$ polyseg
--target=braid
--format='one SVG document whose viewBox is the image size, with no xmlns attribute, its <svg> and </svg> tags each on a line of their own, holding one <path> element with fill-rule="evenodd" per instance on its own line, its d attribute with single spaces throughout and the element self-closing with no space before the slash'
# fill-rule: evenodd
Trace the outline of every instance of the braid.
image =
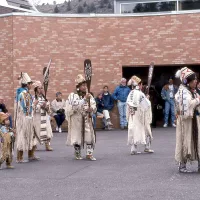
<svg viewBox="0 0 200 200">
<path fill-rule="evenodd" d="M 37 91 L 37 87 L 35 88 L 34 89 L 35 95 L 35 99 L 38 99 Z"/>
<path fill-rule="evenodd" d="M 43 93 L 42 96 L 45 100 L 47 103 L 48 101 L 45 97 Z"/>
</svg>

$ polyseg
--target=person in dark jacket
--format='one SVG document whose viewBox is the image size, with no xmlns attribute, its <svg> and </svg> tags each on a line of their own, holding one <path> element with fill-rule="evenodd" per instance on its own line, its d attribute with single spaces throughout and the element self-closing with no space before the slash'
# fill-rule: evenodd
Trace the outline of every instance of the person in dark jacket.
<svg viewBox="0 0 200 200">
<path fill-rule="evenodd" d="M 105 109 L 109 111 L 111 111 L 113 109 L 114 105 L 114 101 L 112 96 L 109 92 L 109 90 L 108 86 L 104 86 L 103 89 L 103 94 L 104 108 Z"/>
<path fill-rule="evenodd" d="M 106 110 L 105 104 L 103 99 L 103 95 L 104 94 L 100 93 L 95 100 L 96 100 L 97 114 L 97 116 L 102 116 L 103 114 L 103 122 L 106 129 L 110 130 L 112 128 L 113 124 L 111 122 L 109 112 L 107 108 Z"/>
<path fill-rule="evenodd" d="M 120 125 L 121 129 L 127 128 L 126 111 L 126 101 L 129 94 L 131 90 L 127 85 L 127 81 L 124 77 L 123 79 L 122 77 L 120 85 L 116 87 L 116 88 L 112 96 L 117 102 L 118 109 L 120 117 Z"/>
<path fill-rule="evenodd" d="M 9 115 L 10 127 L 11 128 L 13 128 L 12 121 L 12 116 L 9 114 L 8 113 L 8 111 L 4 102 L 4 101 L 3 97 L 0 97 L 0 112 L 2 112 L 8 114 Z"/>
</svg>

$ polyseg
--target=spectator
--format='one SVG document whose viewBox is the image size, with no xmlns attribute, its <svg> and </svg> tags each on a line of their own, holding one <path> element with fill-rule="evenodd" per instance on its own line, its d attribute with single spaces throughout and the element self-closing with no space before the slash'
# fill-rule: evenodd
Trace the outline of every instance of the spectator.
<svg viewBox="0 0 200 200">
<path fill-rule="evenodd" d="M 106 108 L 104 102 L 103 98 L 103 94 L 101 93 L 100 93 L 95 100 L 96 100 L 97 112 L 97 116 L 102 116 L 103 118 L 104 127 L 109 130 L 110 130 L 113 125 L 111 122 L 109 112 Z"/>
<path fill-rule="evenodd" d="M 168 126 L 169 114 L 171 111 L 171 122 L 173 127 L 176 127 L 175 122 L 175 104 L 174 97 L 177 91 L 177 87 L 174 85 L 173 84 L 173 79 L 171 78 L 170 77 L 169 82 L 167 82 L 165 86 L 162 88 L 161 95 L 162 98 L 165 102 L 164 119 L 164 123 L 163 127 L 166 128 Z"/>
<path fill-rule="evenodd" d="M 13 128 L 12 120 L 12 116 L 9 114 L 5 104 L 4 101 L 3 97 L 0 97 L 0 112 L 7 113 L 9 116 L 10 128 Z"/>
<path fill-rule="evenodd" d="M 109 92 L 109 90 L 108 86 L 104 86 L 103 91 L 103 97 L 104 105 L 104 109 L 110 111 L 112 110 L 114 106 L 114 102 L 112 96 Z"/>
<path fill-rule="evenodd" d="M 198 82 L 197 87 L 196 89 L 198 94 L 200 95 L 200 82 Z"/>
<path fill-rule="evenodd" d="M 116 99 L 117 103 L 118 109 L 120 117 L 120 125 L 121 129 L 127 128 L 126 111 L 126 101 L 129 94 L 131 90 L 127 85 L 126 86 L 127 81 L 124 77 L 123 79 L 122 77 L 120 85 L 116 87 L 115 92 L 114 90 L 113 97 L 115 101 Z"/>
<path fill-rule="evenodd" d="M 61 127 L 64 121 L 66 116 L 65 117 L 65 112 L 66 102 L 62 98 L 62 94 L 61 92 L 57 92 L 56 95 L 56 99 L 52 101 L 51 106 L 52 112 L 57 124 L 56 131 L 59 131 L 61 134 L 62 130 Z"/>
</svg>

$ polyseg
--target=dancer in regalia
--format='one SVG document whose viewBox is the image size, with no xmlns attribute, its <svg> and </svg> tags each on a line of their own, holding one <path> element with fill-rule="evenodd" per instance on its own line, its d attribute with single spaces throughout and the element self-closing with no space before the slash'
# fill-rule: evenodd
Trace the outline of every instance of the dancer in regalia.
<svg viewBox="0 0 200 200">
<path fill-rule="evenodd" d="M 33 117 L 35 130 L 40 137 L 40 141 L 45 144 L 46 150 L 47 151 L 51 151 L 53 150 L 50 145 L 50 142 L 53 136 L 52 130 L 50 122 L 50 102 L 46 100 L 44 94 L 43 87 L 40 81 L 37 81 L 33 83 L 35 95 L 33 102 Z"/>
<path fill-rule="evenodd" d="M 189 170 L 187 170 L 186 165 L 188 161 L 198 161 L 198 170 L 200 173 L 200 105 L 199 107 L 200 101 L 200 96 L 196 93 L 197 77 L 193 71 L 186 67 L 184 67 L 176 73 L 176 77 L 180 79 L 182 83 L 179 88 L 175 96 L 175 100 L 177 119 L 176 138 L 176 142 L 175 159 L 179 164 L 179 172 L 185 173 L 188 172 L 192 172 Z"/>
<path fill-rule="evenodd" d="M 152 136 L 151 126 L 150 125 L 152 121 L 152 117 L 151 104 L 147 97 L 145 95 L 141 90 L 142 86 L 141 80 L 138 76 L 134 76 L 129 80 L 128 85 L 132 85 L 132 90 L 129 95 L 127 99 L 127 106 L 126 113 L 128 124 L 128 145 L 131 145 L 131 155 L 134 155 L 140 153 L 137 148 L 139 144 L 145 145 L 145 147 L 144 152 L 149 153 L 153 153 L 154 151 L 150 149 L 151 141 L 153 137 Z"/>
<path fill-rule="evenodd" d="M 0 112 L 0 147 L 1 151 L 0 162 L 0 169 L 2 169 L 2 163 L 6 161 L 7 170 L 8 169 L 12 169 L 15 168 L 11 165 L 13 156 L 13 152 L 14 140 L 15 136 L 13 131 L 10 127 L 9 115 L 6 114 L 2 112 Z"/>
<path fill-rule="evenodd" d="M 88 159 L 94 161 L 97 159 L 93 157 L 93 152 L 95 145 L 95 140 L 96 140 L 93 126 L 92 117 L 91 117 L 96 111 L 96 104 L 94 99 L 91 94 L 87 93 L 87 87 L 85 78 L 81 75 L 78 75 L 76 79 L 76 91 L 71 93 L 68 98 L 66 107 L 67 109 L 68 128 L 67 145 L 69 145 L 74 146 L 75 152 L 75 157 L 78 161 L 79 160 L 83 159 L 81 155 L 81 149 L 85 144 L 86 148 L 86 159 Z"/>
<path fill-rule="evenodd" d="M 35 149 L 36 151 L 35 141 L 38 137 L 35 132 L 34 129 L 33 125 L 32 108 L 32 97 L 30 93 L 30 89 L 31 89 L 33 83 L 31 79 L 28 75 L 27 73 L 21 73 L 20 81 L 21 83 L 21 88 L 17 88 L 16 102 L 15 119 L 15 123 L 17 138 L 16 142 L 17 144 L 17 163 L 29 162 L 26 160 L 24 160 L 23 155 L 24 151 L 28 151 L 28 159 L 31 160 L 38 160 L 38 157 L 35 156 Z"/>
</svg>

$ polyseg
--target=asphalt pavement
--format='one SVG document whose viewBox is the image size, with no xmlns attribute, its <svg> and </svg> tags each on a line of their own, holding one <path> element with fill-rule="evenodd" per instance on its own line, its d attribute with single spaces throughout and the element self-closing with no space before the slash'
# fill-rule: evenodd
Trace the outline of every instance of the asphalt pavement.
<svg viewBox="0 0 200 200">
<path fill-rule="evenodd" d="M 155 154 L 147 154 L 143 153 L 139 155 L 130 155 L 130 147 L 126 145 L 127 139 L 127 131 L 116 130 L 110 131 L 97 131 L 97 142 L 94 154 L 98 161 L 79 160 L 75 160 L 73 154 L 73 148 L 65 146 L 66 137 L 66 133 L 54 133 L 54 137 L 52 141 L 53 152 L 46 152 L 43 146 L 38 146 L 37 156 L 42 160 L 23 164 L 18 164 L 14 162 L 15 170 L 0 170 L 0 200 L 196 200 L 200 199 L 200 174 L 196 173 L 188 174 L 179 174 L 178 167 L 174 160 L 175 142 L 175 129 L 171 128 L 158 128 L 153 130 L 154 140 L 151 147 L 155 150 Z M 197 169 L 197 163 L 193 163 L 191 169 Z M 143 152 L 143 145 L 139 148 Z"/>
</svg>

